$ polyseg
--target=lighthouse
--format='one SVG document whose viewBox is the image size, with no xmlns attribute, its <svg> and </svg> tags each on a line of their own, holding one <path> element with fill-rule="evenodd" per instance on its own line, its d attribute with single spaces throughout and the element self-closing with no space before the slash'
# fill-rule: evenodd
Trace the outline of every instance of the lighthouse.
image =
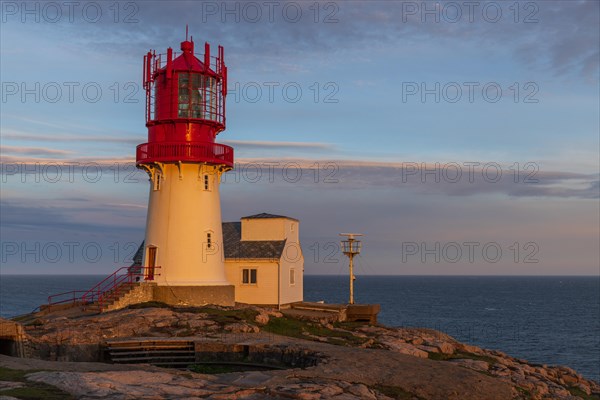
<svg viewBox="0 0 600 400">
<path fill-rule="evenodd" d="M 146 124 L 148 131 L 148 142 L 138 145 L 136 151 L 136 166 L 148 173 L 150 183 L 146 230 L 143 253 L 145 280 L 155 282 L 154 298 L 169 303 L 203 304 L 207 303 L 229 305 L 234 303 L 234 286 L 226 279 L 219 188 L 221 175 L 234 167 L 233 148 L 216 142 L 217 135 L 225 130 L 225 101 L 227 93 L 227 69 L 225 65 L 223 47 L 219 46 L 216 56 L 211 56 L 210 44 L 205 43 L 203 56 L 196 53 L 193 38 L 188 39 L 186 34 L 186 40 L 181 43 L 179 53 L 170 48 L 163 55 L 150 50 L 144 57 L 143 72 L 143 85 L 146 92 Z"/>
</svg>

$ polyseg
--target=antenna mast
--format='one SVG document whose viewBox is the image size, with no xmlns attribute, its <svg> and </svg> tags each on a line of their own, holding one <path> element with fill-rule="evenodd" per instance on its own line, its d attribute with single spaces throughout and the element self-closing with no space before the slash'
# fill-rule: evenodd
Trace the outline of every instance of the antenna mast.
<svg viewBox="0 0 600 400">
<path fill-rule="evenodd" d="M 343 253 L 349 258 L 350 287 L 350 291 L 349 304 L 354 304 L 354 280 L 356 279 L 353 272 L 353 260 L 354 256 L 360 254 L 362 242 L 354 238 L 358 236 L 363 236 L 362 234 L 354 233 L 340 233 L 339 235 L 347 238 L 346 240 L 342 240 L 341 243 Z"/>
</svg>

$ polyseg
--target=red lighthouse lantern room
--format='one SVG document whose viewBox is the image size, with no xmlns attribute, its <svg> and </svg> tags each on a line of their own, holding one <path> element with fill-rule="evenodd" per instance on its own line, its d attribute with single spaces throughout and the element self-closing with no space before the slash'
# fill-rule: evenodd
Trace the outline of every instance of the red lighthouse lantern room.
<svg viewBox="0 0 600 400">
<path fill-rule="evenodd" d="M 148 163 L 161 162 L 192 162 L 218 164 L 229 170 L 233 167 L 233 148 L 215 142 L 216 135 L 225 129 L 225 100 L 227 92 L 227 69 L 225 65 L 223 47 L 219 45 L 217 57 L 211 57 L 209 44 L 205 42 L 205 50 L 202 60 L 195 56 L 194 49 L 194 41 L 185 39 L 181 44 L 179 55 L 168 47 L 166 54 L 158 54 L 154 51 L 149 51 L 144 57 L 143 85 L 146 91 L 146 125 L 148 129 L 148 142 L 137 146 L 136 158 L 138 166 Z"/>
<path fill-rule="evenodd" d="M 160 267 L 160 274 L 149 273 L 157 286 L 180 287 L 177 298 L 191 304 L 214 302 L 218 293 L 220 304 L 234 304 L 233 286 L 226 279 L 224 260 L 219 187 L 221 174 L 233 168 L 234 153 L 232 147 L 215 142 L 216 136 L 225 129 L 225 100 L 227 92 L 227 69 L 225 65 L 223 48 L 219 45 L 217 56 L 211 58 L 210 45 L 205 44 L 204 55 L 199 58 L 194 54 L 194 42 L 186 38 L 181 44 L 181 53 L 177 54 L 170 47 L 164 55 L 149 51 L 144 57 L 143 72 L 143 84 L 146 91 L 146 125 L 148 129 L 148 142 L 138 145 L 136 151 L 137 167 L 145 170 L 149 175 L 150 185 L 143 265 L 148 272 Z"/>
</svg>

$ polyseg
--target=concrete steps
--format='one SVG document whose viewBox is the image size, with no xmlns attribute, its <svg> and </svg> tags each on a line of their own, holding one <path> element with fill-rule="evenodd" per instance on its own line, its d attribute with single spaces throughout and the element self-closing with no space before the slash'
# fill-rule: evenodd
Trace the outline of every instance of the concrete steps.
<svg viewBox="0 0 600 400">
<path fill-rule="evenodd" d="M 105 356 L 108 361 L 121 364 L 135 364 L 142 363 L 160 366 L 170 366 L 177 367 L 190 365 L 195 363 L 195 349 L 193 341 L 173 341 L 163 340 L 159 341 L 139 340 L 129 340 L 131 341 L 107 342 Z"/>
<path fill-rule="evenodd" d="M 101 312 L 104 310 L 108 309 L 113 305 L 120 299 L 130 293 L 135 287 L 141 284 L 138 282 L 124 282 L 115 289 L 104 293 L 102 305 L 100 305 L 98 301 L 84 306 L 84 310 L 91 311 Z"/>
</svg>

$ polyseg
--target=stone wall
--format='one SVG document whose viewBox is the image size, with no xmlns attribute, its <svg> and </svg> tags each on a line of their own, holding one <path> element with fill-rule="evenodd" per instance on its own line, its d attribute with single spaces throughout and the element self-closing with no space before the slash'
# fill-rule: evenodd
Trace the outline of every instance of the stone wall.
<svg viewBox="0 0 600 400">
<path fill-rule="evenodd" d="M 126 307 L 130 305 L 152 301 L 154 298 L 154 289 L 157 285 L 154 283 L 148 283 L 144 282 L 135 286 L 128 292 L 123 295 L 119 298 L 112 304 L 108 306 L 104 309 L 105 312 L 110 311 L 118 310 Z"/>
<path fill-rule="evenodd" d="M 235 304 L 234 285 L 218 286 L 159 286 L 155 283 L 148 283 L 144 282 L 135 286 L 128 292 L 121 296 L 118 300 L 104 308 L 103 312 L 113 311 L 125 308 L 130 305 L 153 301 L 180 306 L 203 306 L 208 304 L 226 306 L 232 306 Z"/>
<path fill-rule="evenodd" d="M 322 355 L 310 350 L 293 346 L 284 346 L 257 344 L 258 345 L 234 344 L 214 342 L 195 342 L 195 352 L 196 362 L 200 364 L 204 362 L 231 362 L 250 363 L 266 365 L 276 368 L 305 368 L 317 365 L 321 359 Z"/>
<path fill-rule="evenodd" d="M 162 302 L 170 305 L 187 306 L 219 305 L 222 306 L 235 306 L 235 287 L 232 285 L 225 285 L 223 286 L 155 286 L 153 292 L 153 297 L 154 301 Z"/>
<path fill-rule="evenodd" d="M 0 353 L 12 356 L 21 357 L 25 356 L 24 351 L 23 343 L 25 339 L 25 334 L 22 326 L 18 323 L 0 318 Z"/>
</svg>

